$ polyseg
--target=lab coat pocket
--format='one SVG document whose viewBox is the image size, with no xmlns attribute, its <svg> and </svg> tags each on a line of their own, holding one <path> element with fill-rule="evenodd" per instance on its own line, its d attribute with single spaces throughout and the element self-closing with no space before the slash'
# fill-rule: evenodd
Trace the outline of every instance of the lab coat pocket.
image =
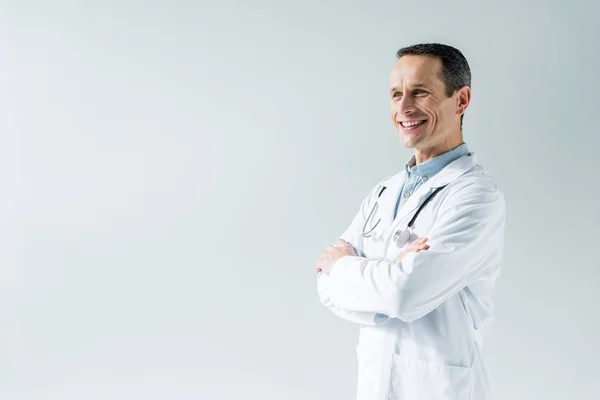
<svg viewBox="0 0 600 400">
<path fill-rule="evenodd" d="M 471 368 L 448 365 L 432 362 L 403 359 L 400 355 L 395 355 L 392 370 L 390 393 L 390 400 L 471 400 L 472 383 L 471 374 Z"/>
</svg>

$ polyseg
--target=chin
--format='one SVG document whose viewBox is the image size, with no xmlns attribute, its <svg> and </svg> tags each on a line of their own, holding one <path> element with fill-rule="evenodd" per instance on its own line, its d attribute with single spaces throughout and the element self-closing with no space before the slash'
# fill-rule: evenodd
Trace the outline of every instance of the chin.
<svg viewBox="0 0 600 400">
<path fill-rule="evenodd" d="M 403 147 L 407 149 L 414 149 L 415 147 L 415 145 L 411 142 L 407 142 L 401 139 L 402 140 L 400 140 Z"/>
<path fill-rule="evenodd" d="M 412 149 L 416 148 L 422 141 L 423 137 L 423 135 L 414 136 L 410 135 L 407 135 L 406 132 L 401 131 L 400 133 L 399 131 L 399 139 L 404 148 Z"/>
</svg>

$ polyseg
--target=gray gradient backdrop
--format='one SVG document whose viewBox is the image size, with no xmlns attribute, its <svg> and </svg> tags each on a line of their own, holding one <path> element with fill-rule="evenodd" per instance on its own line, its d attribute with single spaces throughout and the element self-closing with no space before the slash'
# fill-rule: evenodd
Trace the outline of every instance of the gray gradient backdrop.
<svg viewBox="0 0 600 400">
<path fill-rule="evenodd" d="M 2 1 L 0 9 L 0 156 L 2 228 L 0 282 L 0 398 L 4 400 L 188 399 L 219 400 L 247 399 L 288 400 L 351 399 L 355 396 L 357 327 L 337 318 L 317 302 L 314 264 L 323 249 L 345 229 L 366 192 L 380 179 L 399 170 L 412 153 L 401 146 L 390 121 L 387 96 L 389 75 L 398 47 L 422 41 L 442 41 L 462 48 L 473 69 L 473 99 L 465 119 L 465 139 L 505 192 L 507 201 L 507 240 L 503 271 L 495 296 L 497 316 L 484 348 L 495 382 L 497 400 L 598 399 L 600 342 L 598 222 L 598 148 L 599 34 L 592 2 L 509 1 L 497 6 L 480 2 L 362 1 L 103 1 Z"/>
</svg>

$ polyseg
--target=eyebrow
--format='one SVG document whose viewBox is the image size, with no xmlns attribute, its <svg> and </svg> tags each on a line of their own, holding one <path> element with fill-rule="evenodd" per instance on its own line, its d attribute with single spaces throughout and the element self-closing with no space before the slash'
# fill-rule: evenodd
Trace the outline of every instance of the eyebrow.
<svg viewBox="0 0 600 400">
<path fill-rule="evenodd" d="M 419 88 L 427 88 L 426 84 L 418 83 L 410 86 L 414 89 Z M 396 87 L 392 87 L 390 91 L 390 92 L 399 91 L 401 90 Z"/>
</svg>

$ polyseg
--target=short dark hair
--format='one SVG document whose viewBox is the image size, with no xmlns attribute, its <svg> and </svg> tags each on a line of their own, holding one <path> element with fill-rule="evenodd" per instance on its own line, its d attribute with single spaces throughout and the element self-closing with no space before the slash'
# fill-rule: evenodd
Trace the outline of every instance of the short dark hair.
<svg viewBox="0 0 600 400">
<path fill-rule="evenodd" d="M 437 43 L 420 43 L 399 49 L 396 54 L 397 59 L 407 55 L 419 55 L 440 58 L 442 66 L 440 79 L 444 82 L 447 96 L 450 97 L 459 89 L 464 86 L 471 87 L 471 73 L 469 65 L 463 54 L 457 49 L 448 45 Z M 461 116 L 461 128 L 464 115 Z"/>
</svg>

